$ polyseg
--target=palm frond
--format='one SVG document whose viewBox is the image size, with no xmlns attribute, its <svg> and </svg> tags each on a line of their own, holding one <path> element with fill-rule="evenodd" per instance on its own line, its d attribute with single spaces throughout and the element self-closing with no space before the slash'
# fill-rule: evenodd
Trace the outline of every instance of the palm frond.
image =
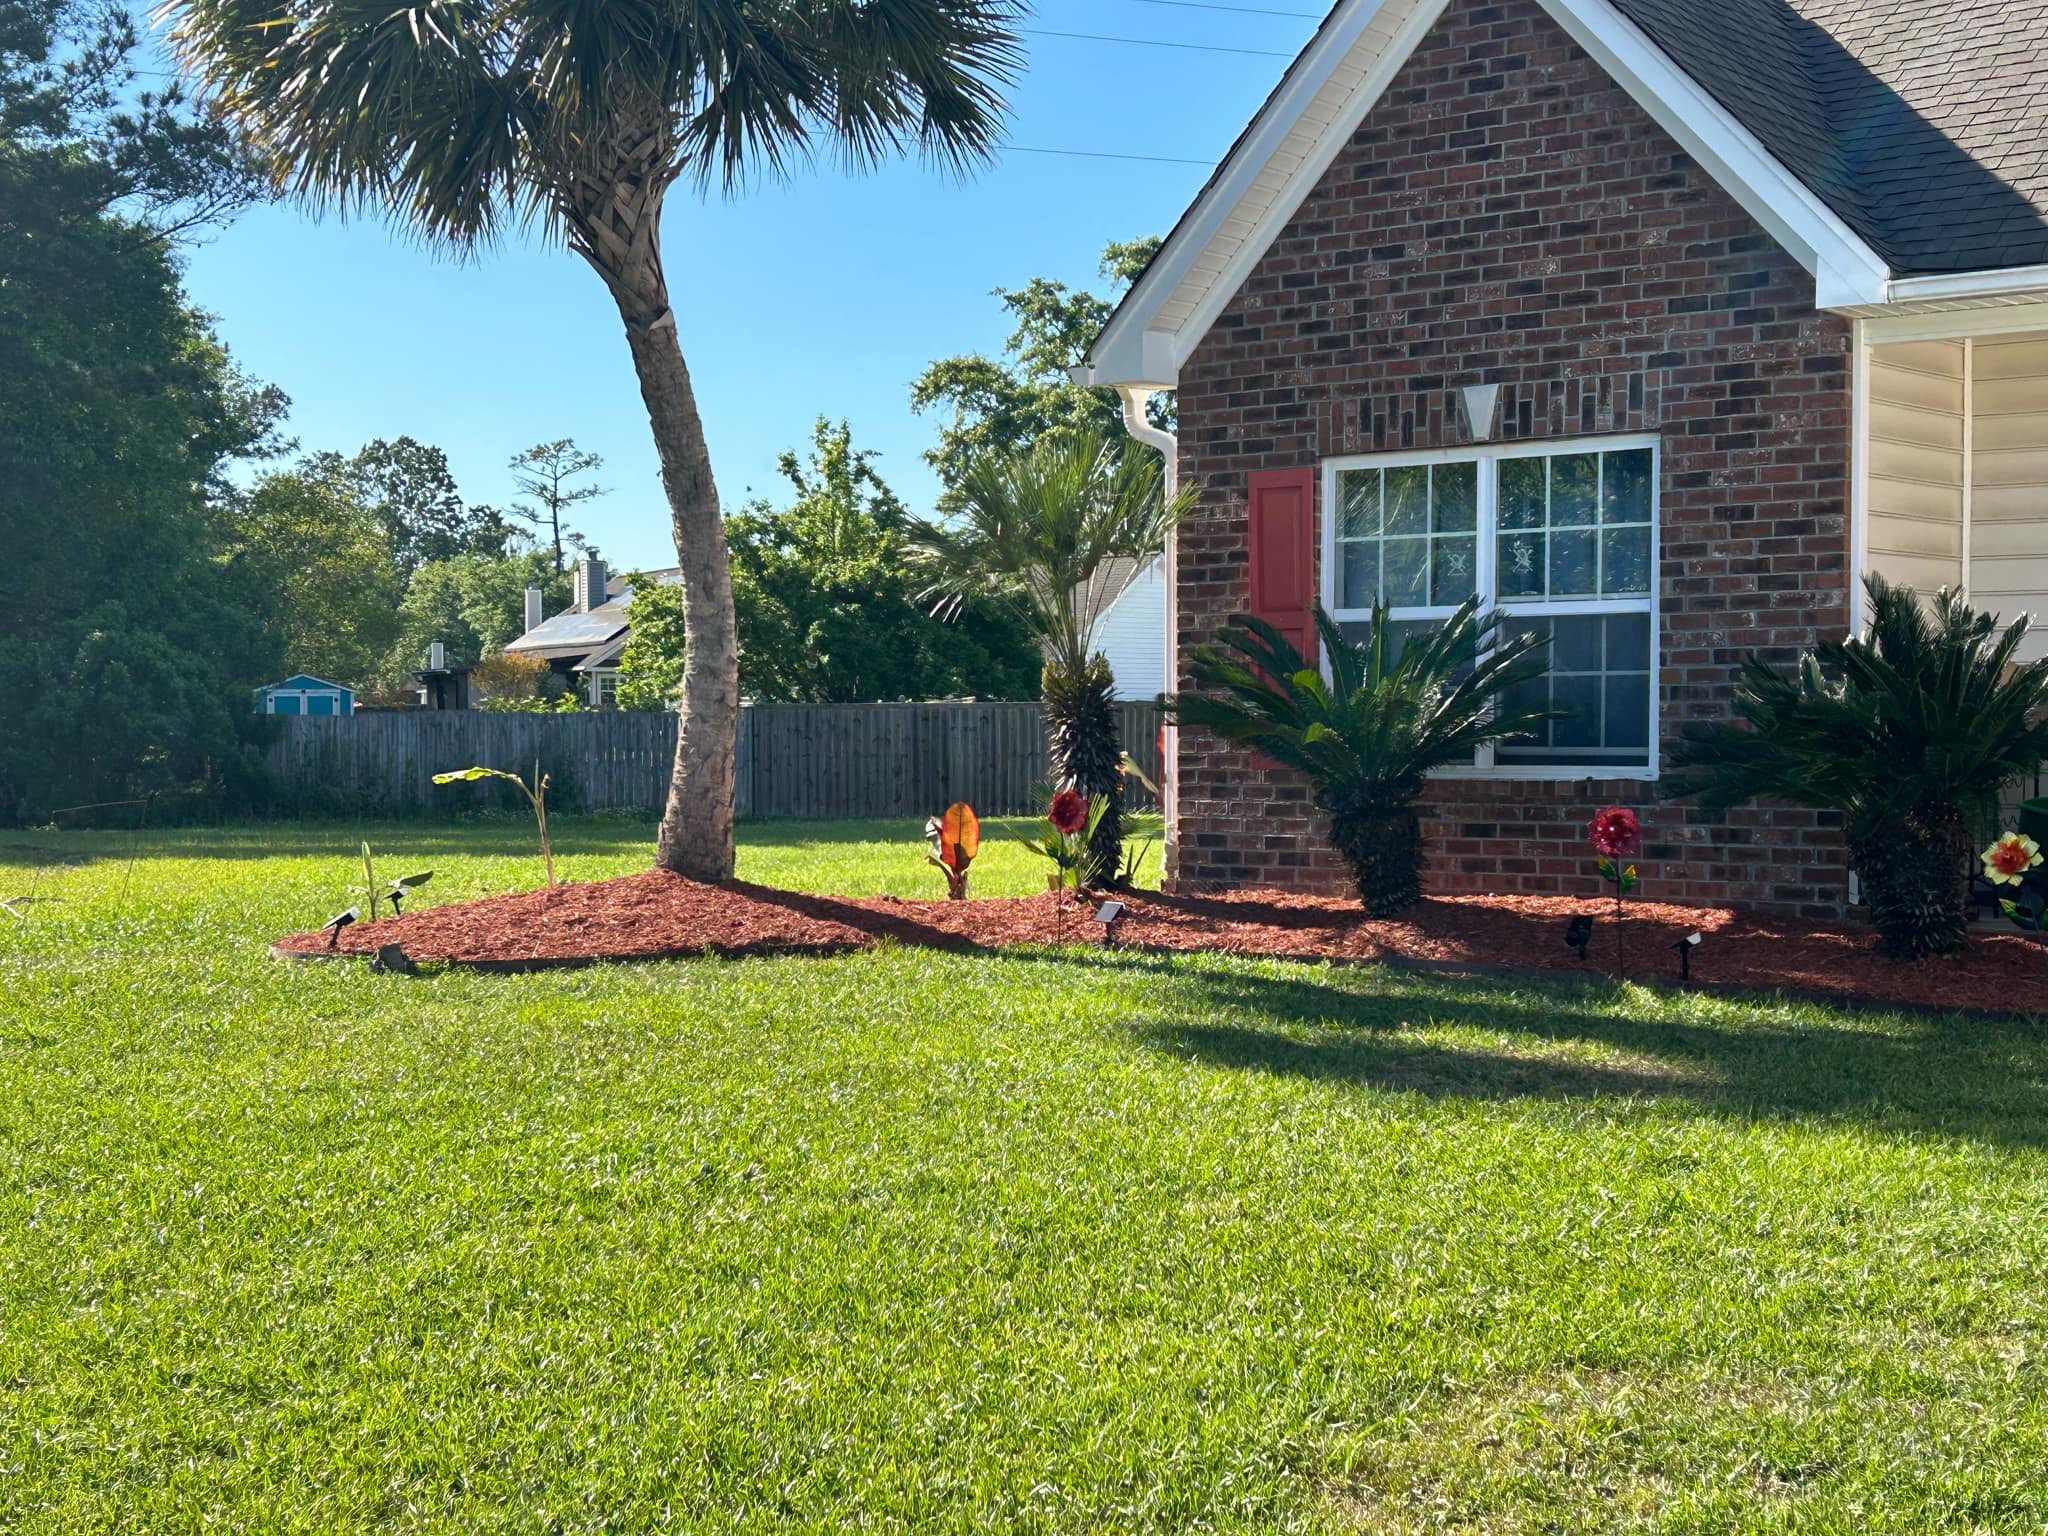
<svg viewBox="0 0 2048 1536">
<path fill-rule="evenodd" d="M 1327 679 L 1272 624 L 1251 615 L 1235 616 L 1216 641 L 1195 649 L 1187 670 L 1194 689 L 1171 697 L 1167 706 L 1178 724 L 1205 729 L 1306 773 L 1323 808 L 1338 815 L 1363 807 L 1402 807 L 1418 796 L 1430 771 L 1470 759 L 1485 744 L 1528 734 L 1558 713 L 1550 710 L 1500 711 L 1500 698 L 1543 673 L 1547 640 L 1536 634 L 1503 635 L 1500 614 L 1481 613 L 1473 597 L 1436 629 L 1419 632 L 1397 647 L 1387 611 L 1375 609 L 1362 640 L 1352 641 L 1324 609 L 1315 609 L 1315 626 L 1328 667 Z"/>
<path fill-rule="evenodd" d="M 2001 630 L 1994 615 L 1973 610 L 1960 594 L 1943 590 L 1930 602 L 1873 574 L 1866 581 L 1871 616 L 1863 636 L 1819 645 L 1788 674 L 1750 656 L 1743 665 L 1734 698 L 1738 722 L 1696 722 L 1683 732 L 1671 792 L 1719 809 L 1766 798 L 1844 812 L 1852 840 L 1868 839 L 1902 818 L 1926 818 L 1990 805 L 2005 785 L 2035 770 L 2048 756 L 2048 663 L 2016 660 L 2030 626 L 2024 617 Z"/>
</svg>

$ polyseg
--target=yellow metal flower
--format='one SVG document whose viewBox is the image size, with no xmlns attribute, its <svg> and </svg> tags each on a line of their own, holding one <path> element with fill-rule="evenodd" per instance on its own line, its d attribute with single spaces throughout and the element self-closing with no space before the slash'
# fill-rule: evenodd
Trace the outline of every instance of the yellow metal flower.
<svg viewBox="0 0 2048 1536">
<path fill-rule="evenodd" d="M 2025 873 L 2042 863 L 2042 855 L 2036 841 L 2018 832 L 2006 832 L 1981 854 L 1985 878 L 1993 884 L 2020 884 Z"/>
</svg>

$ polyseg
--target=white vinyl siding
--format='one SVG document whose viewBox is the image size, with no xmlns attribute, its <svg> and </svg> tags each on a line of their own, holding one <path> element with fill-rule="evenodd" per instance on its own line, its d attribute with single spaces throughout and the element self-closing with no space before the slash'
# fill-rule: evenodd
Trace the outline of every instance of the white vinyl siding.
<svg viewBox="0 0 2048 1536">
<path fill-rule="evenodd" d="M 2009 620 L 2023 612 L 2048 617 L 2048 333 L 2024 332 L 1953 340 L 1905 341 L 1877 345 L 1869 352 L 1867 569 L 1928 595 L 1943 587 L 1962 587 L 1975 605 Z M 2022 654 L 2029 659 L 2048 655 L 2048 625 L 2030 637 Z"/>
<path fill-rule="evenodd" d="M 1164 560 L 1156 557 L 1148 561 L 1098 617 L 1092 639 L 1093 647 L 1104 655 L 1110 665 L 1115 683 L 1115 696 L 1121 700 L 1151 701 L 1165 691 L 1166 636 Z"/>
<path fill-rule="evenodd" d="M 1874 349 L 1870 374 L 1869 566 L 1889 580 L 1927 593 L 1962 583 L 1965 401 L 1964 344 L 1937 340 Z"/>
</svg>

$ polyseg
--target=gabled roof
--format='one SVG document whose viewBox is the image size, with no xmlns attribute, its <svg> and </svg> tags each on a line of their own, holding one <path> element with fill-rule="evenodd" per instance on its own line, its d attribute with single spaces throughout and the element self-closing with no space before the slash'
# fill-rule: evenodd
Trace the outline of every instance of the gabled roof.
<svg viewBox="0 0 2048 1536">
<path fill-rule="evenodd" d="M 2048 261 L 2048 0 L 1715 0 L 1614 0 L 1619 10 L 1725 106 L 1886 261 L 1895 276 L 1986 270 Z"/>
<path fill-rule="evenodd" d="M 555 660 L 584 657 L 623 638 L 630 626 L 631 589 L 626 575 L 611 575 L 606 580 L 607 601 L 587 612 L 573 607 L 547 619 L 533 629 L 507 643 L 504 650 Z M 680 580 L 680 568 L 668 568 L 645 573 L 671 586 Z"/>
<path fill-rule="evenodd" d="M 254 693 L 260 694 L 286 690 L 299 691 L 312 689 L 329 690 L 353 694 L 356 690 L 351 686 L 337 683 L 308 674 L 298 673 L 274 683 L 253 689 Z"/>
<path fill-rule="evenodd" d="M 1894 277 L 2048 262 L 2048 166 L 2039 129 L 2048 117 L 2034 84 L 2048 81 L 2048 0 L 1534 0 L 1815 278 L 1818 305 L 1869 313 L 1905 296 L 1892 290 Z M 1446 0 L 1339 0 L 1113 314 L 1075 377 L 1091 384 L 1172 387 L 1186 358 L 1446 9 Z M 2013 291 L 2048 288 L 2048 272 L 2013 272 Z"/>
</svg>

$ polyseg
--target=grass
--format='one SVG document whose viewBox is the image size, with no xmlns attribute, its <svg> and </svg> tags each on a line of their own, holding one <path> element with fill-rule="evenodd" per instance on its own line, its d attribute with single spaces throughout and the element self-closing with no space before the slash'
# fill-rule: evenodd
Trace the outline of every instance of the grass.
<svg viewBox="0 0 2048 1536">
<path fill-rule="evenodd" d="M 261 941 L 346 904 L 361 828 L 258 828 L 129 836 L 0 834 L 0 894 L 49 897 L 0 922 L 0 1531 L 807 1531 L 1824 1532 L 2039 1531 L 2048 1519 L 2048 1044 L 2037 1027 L 1768 1007 L 1580 983 L 1500 984 L 1198 957 L 880 952 L 824 961 L 691 962 L 522 977 L 396 976 L 264 960 Z M 932 894 L 910 827 L 749 827 L 741 873 L 814 889 Z M 391 872 L 430 864 L 434 900 L 538 882 L 527 830 L 512 822 L 367 829 Z M 569 879 L 642 867 L 646 826 L 565 819 L 558 842 Z M 986 894 L 1032 887 L 1030 857 L 997 841 L 976 876 Z"/>
</svg>

